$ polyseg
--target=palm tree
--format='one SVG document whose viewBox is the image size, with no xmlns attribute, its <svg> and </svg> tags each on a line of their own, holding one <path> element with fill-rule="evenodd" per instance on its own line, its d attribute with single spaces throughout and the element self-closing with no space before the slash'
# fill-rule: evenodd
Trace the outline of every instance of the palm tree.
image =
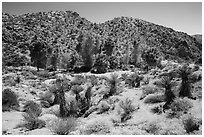
<svg viewBox="0 0 204 137">
<path fill-rule="evenodd" d="M 168 108 L 171 103 L 172 103 L 175 98 L 175 96 L 172 90 L 172 89 L 176 84 L 177 83 L 173 82 L 171 78 L 167 76 L 163 76 L 165 77 L 162 77 L 161 82 L 160 80 L 157 84 L 157 86 L 161 87 L 165 89 L 165 93 L 164 94 L 166 103 L 164 104 L 163 108 L 166 109 Z"/>
<path fill-rule="evenodd" d="M 180 87 L 179 92 L 179 96 L 182 97 L 187 97 L 192 98 L 191 89 L 191 76 L 192 72 L 190 68 L 185 64 L 186 65 L 184 65 L 180 68 L 178 70 L 178 74 L 182 81 Z"/>
</svg>

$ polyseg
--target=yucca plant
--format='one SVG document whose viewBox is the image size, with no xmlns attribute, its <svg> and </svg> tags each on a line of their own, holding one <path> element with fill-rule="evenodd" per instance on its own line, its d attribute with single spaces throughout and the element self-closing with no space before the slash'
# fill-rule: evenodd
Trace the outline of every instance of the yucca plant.
<svg viewBox="0 0 204 137">
<path fill-rule="evenodd" d="M 121 117 L 121 122 L 125 122 L 127 120 L 131 118 L 131 114 L 136 110 L 140 108 L 138 107 L 137 109 L 132 103 L 133 101 L 128 98 L 127 97 L 124 101 L 120 101 L 119 104 L 120 108 L 124 111 L 123 112 L 122 111 L 120 115 Z"/>
<path fill-rule="evenodd" d="M 119 78 L 117 74 L 116 73 L 112 73 L 110 76 L 110 78 L 107 78 L 107 82 L 110 87 L 110 89 L 107 95 L 108 97 L 114 95 L 117 91 L 117 86 L 119 82 Z"/>
<path fill-rule="evenodd" d="M 72 91 L 76 96 L 76 97 L 77 102 L 80 98 L 79 92 L 80 93 L 82 90 L 83 92 L 83 87 L 81 86 L 75 85 L 72 87 Z"/>
<path fill-rule="evenodd" d="M 56 80 L 56 89 L 57 91 L 56 92 L 58 93 L 60 108 L 60 116 L 62 117 L 66 117 L 67 115 L 67 111 L 65 97 L 65 91 L 68 90 L 64 88 L 66 87 L 67 88 L 67 86 L 64 86 L 64 82 L 63 79 L 60 78 Z M 68 89 L 70 89 L 70 85 L 69 88 Z"/>
<path fill-rule="evenodd" d="M 165 98 L 165 100 L 166 102 L 163 107 L 165 109 L 167 109 L 171 103 L 172 103 L 175 98 L 175 96 L 172 90 L 173 87 L 176 86 L 176 83 L 172 81 L 170 77 L 166 76 L 162 77 L 161 81 L 158 81 L 157 86 L 161 87 L 165 89 L 165 94 L 164 92 Z"/>
<path fill-rule="evenodd" d="M 178 72 L 177 72 L 182 81 L 179 89 L 179 96 L 181 97 L 185 97 L 192 98 L 191 89 L 191 76 L 192 72 L 190 68 L 185 64 L 186 65 L 184 65 L 180 68 L 178 70 Z"/>
</svg>

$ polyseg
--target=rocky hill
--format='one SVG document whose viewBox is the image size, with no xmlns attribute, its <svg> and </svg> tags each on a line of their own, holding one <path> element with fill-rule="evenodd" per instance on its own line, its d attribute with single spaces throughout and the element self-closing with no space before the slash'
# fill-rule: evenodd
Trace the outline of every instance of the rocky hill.
<svg viewBox="0 0 204 137">
<path fill-rule="evenodd" d="M 202 43 L 202 35 L 198 34 L 192 36 L 195 38 L 201 45 Z"/>
<path fill-rule="evenodd" d="M 39 41 L 43 44 L 46 50 L 42 50 L 45 57 L 41 57 L 46 59 L 45 64 L 47 64 L 49 53 L 57 52 L 58 59 L 62 50 L 64 54 L 74 52 L 79 53 L 79 47 L 84 47 L 84 40 L 87 36 L 91 37 L 93 45 L 97 46 L 97 53 L 98 53 L 107 48 L 112 49 L 111 55 L 114 55 L 118 58 L 124 58 L 124 53 L 131 57 L 133 53 L 134 45 L 142 45 L 142 52 L 148 48 L 146 47 L 155 47 L 163 59 L 184 60 L 189 61 L 200 62 L 202 56 L 201 54 L 202 44 L 195 38 L 185 33 L 174 31 L 173 29 L 154 24 L 143 20 L 125 17 L 114 18 L 114 19 L 100 24 L 92 23 L 84 18 L 80 17 L 78 13 L 70 11 L 62 12 L 44 12 L 32 13 L 16 16 L 3 13 L 2 18 L 2 34 L 3 56 L 3 65 L 8 66 L 18 66 L 33 63 L 34 58 L 31 53 L 34 47 L 33 44 Z M 130 53 L 126 53 L 128 47 Z M 81 60 L 84 60 L 80 53 Z M 131 59 L 128 63 L 131 63 Z"/>
</svg>

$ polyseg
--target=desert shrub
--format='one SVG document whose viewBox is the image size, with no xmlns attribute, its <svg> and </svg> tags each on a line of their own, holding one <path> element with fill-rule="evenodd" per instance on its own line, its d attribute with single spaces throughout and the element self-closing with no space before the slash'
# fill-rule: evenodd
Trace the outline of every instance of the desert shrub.
<svg viewBox="0 0 204 137">
<path fill-rule="evenodd" d="M 159 50 L 158 52 L 157 48 L 151 47 L 143 51 L 142 56 L 143 59 L 148 65 L 153 66 L 158 66 L 159 64 Z"/>
<path fill-rule="evenodd" d="M 40 77 L 45 78 L 49 78 L 50 76 L 49 71 L 45 70 L 43 70 L 38 72 L 37 71 L 37 75 Z"/>
<path fill-rule="evenodd" d="M 24 127 L 28 129 L 29 130 L 39 129 L 45 127 L 45 121 L 41 120 L 35 115 L 34 115 L 31 113 L 27 113 L 23 114 L 24 121 L 25 122 L 17 126 L 20 127 Z"/>
<path fill-rule="evenodd" d="M 97 113 L 99 114 L 103 113 L 109 110 L 110 109 L 110 105 L 105 101 L 101 101 L 98 107 L 99 112 Z"/>
<path fill-rule="evenodd" d="M 93 119 L 90 121 L 85 125 L 85 129 L 83 130 L 83 134 L 87 135 L 94 134 L 104 134 L 102 135 L 110 133 L 111 127 L 112 126 L 109 120 L 102 118 L 103 119 L 98 118 L 94 118 L 96 119 Z"/>
<path fill-rule="evenodd" d="M 80 98 L 79 92 L 80 93 L 82 90 L 83 92 L 83 87 L 81 86 L 76 85 L 72 86 L 72 90 L 71 88 L 72 92 L 76 95 L 76 97 L 77 102 Z"/>
<path fill-rule="evenodd" d="M 50 124 L 52 124 L 51 126 L 51 130 L 55 133 L 59 135 L 68 135 L 68 134 L 76 129 L 77 123 L 76 119 L 72 117 L 67 117 L 69 118 L 59 118 L 55 120 Z"/>
<path fill-rule="evenodd" d="M 98 79 L 96 76 L 92 75 L 93 76 L 89 76 L 90 82 L 92 86 L 93 86 L 97 85 L 99 80 Z"/>
<path fill-rule="evenodd" d="M 125 83 L 132 87 L 139 87 L 140 86 L 140 82 L 143 78 L 143 77 L 138 75 L 138 73 L 134 72 L 136 73 L 132 74 L 125 79 Z"/>
<path fill-rule="evenodd" d="M 11 91 L 11 89 L 7 88 L 3 90 L 2 95 L 2 109 L 3 113 L 5 111 L 10 111 L 10 109 L 16 109 L 14 110 L 18 109 L 19 106 L 18 97 L 15 92 Z"/>
<path fill-rule="evenodd" d="M 109 56 L 108 62 L 109 60 L 109 65 L 110 69 L 117 69 L 119 67 L 119 63 L 120 63 L 118 58 L 115 56 Z"/>
<path fill-rule="evenodd" d="M 179 117 L 183 114 L 188 112 L 189 109 L 193 107 L 192 103 L 186 98 L 182 99 L 180 98 L 176 98 L 170 106 L 169 109 L 168 114 L 167 112 L 169 118 L 174 117 Z"/>
<path fill-rule="evenodd" d="M 166 103 L 165 103 L 163 107 L 165 108 L 163 109 L 168 109 L 169 105 L 172 103 L 175 98 L 175 96 L 172 90 L 173 87 L 176 86 L 176 82 L 172 81 L 171 77 L 167 76 L 164 76 L 157 84 L 158 87 L 161 87 L 165 89 L 164 94 Z"/>
<path fill-rule="evenodd" d="M 164 124 L 161 124 L 162 130 L 160 131 L 160 135 L 185 135 L 186 133 L 186 132 L 181 121 L 178 119 L 170 119 L 169 121 L 169 119 L 161 122 Z"/>
<path fill-rule="evenodd" d="M 88 100 L 84 97 L 80 97 L 80 98 L 77 102 L 77 116 L 79 117 L 83 115 L 84 113 L 85 115 L 85 112 L 89 109 L 90 105 L 90 100 Z"/>
<path fill-rule="evenodd" d="M 69 117 L 77 117 L 78 115 L 79 110 L 78 103 L 74 98 L 68 98 L 71 99 L 67 102 L 64 103 L 66 104 L 62 104 L 63 102 L 61 104 L 60 113 L 60 117 L 64 118 Z"/>
<path fill-rule="evenodd" d="M 110 87 L 109 88 L 109 92 L 104 95 L 105 98 L 107 98 L 113 95 L 117 92 L 117 86 L 119 82 L 119 79 L 117 74 L 116 73 L 112 73 L 110 76 L 110 78 L 106 78 L 106 80 L 107 82 Z"/>
<path fill-rule="evenodd" d="M 163 110 L 163 109 L 162 105 L 161 105 L 151 108 L 151 112 L 154 113 L 158 114 L 162 114 Z"/>
<path fill-rule="evenodd" d="M 23 107 L 24 111 L 25 112 L 30 114 L 31 112 L 32 115 L 39 116 L 41 114 L 42 110 L 40 106 L 40 105 L 35 102 L 30 100 L 31 101 L 26 101 Z"/>
<path fill-rule="evenodd" d="M 151 77 L 147 77 L 143 79 L 143 81 L 144 85 L 145 85 L 149 84 L 150 78 Z"/>
<path fill-rule="evenodd" d="M 106 55 L 102 53 L 98 54 L 97 54 L 95 58 L 97 58 L 94 60 L 96 60 L 92 69 L 91 72 L 94 73 L 100 74 L 101 73 L 106 73 L 109 67 L 109 63 Z"/>
<path fill-rule="evenodd" d="M 165 99 L 163 95 L 159 95 L 151 94 L 149 95 L 145 98 L 144 103 L 159 103 L 165 101 Z"/>
<path fill-rule="evenodd" d="M 184 127 L 184 128 L 188 134 L 189 133 L 192 132 L 196 130 L 199 130 L 199 125 L 200 127 L 199 120 L 194 117 L 191 115 L 187 115 L 187 116 L 182 119 L 182 120 Z"/>
<path fill-rule="evenodd" d="M 158 135 L 161 129 L 161 127 L 157 124 L 158 123 L 154 121 L 149 123 L 148 123 L 146 127 L 143 127 L 143 128 L 147 133 L 155 135 Z"/>
<path fill-rule="evenodd" d="M 74 79 L 69 83 L 72 85 L 80 85 L 86 82 L 86 79 L 82 76 L 78 75 L 74 77 Z"/>
<path fill-rule="evenodd" d="M 91 68 L 93 65 L 93 53 L 94 55 L 97 51 L 97 47 L 98 49 L 97 45 L 94 45 L 93 40 L 94 39 L 90 36 L 87 36 L 82 43 L 83 44 L 82 47 L 80 54 L 81 54 L 84 64 L 87 68 Z"/>
<path fill-rule="evenodd" d="M 85 92 L 85 97 L 88 103 L 90 104 L 92 94 L 91 90 L 92 92 L 92 85 L 88 87 Z"/>
<path fill-rule="evenodd" d="M 142 88 L 142 92 L 143 92 L 141 97 L 139 98 L 142 99 L 146 97 L 146 96 L 150 94 L 154 94 L 160 92 L 160 89 L 158 87 L 150 85 L 148 85 Z"/>
<path fill-rule="evenodd" d="M 73 85 L 71 89 L 74 94 L 79 94 L 82 90 L 83 92 L 83 87 L 82 86 L 74 85 L 74 87 Z"/>
<path fill-rule="evenodd" d="M 131 114 L 136 110 L 136 107 L 132 104 L 132 100 L 131 100 L 128 98 L 126 98 L 123 102 L 123 100 L 119 102 L 119 106 L 122 110 L 122 111 L 118 113 L 120 113 L 121 121 L 121 122 L 125 122 L 127 120 L 131 118 Z"/>
<path fill-rule="evenodd" d="M 73 70 L 77 61 L 79 57 L 77 53 L 73 51 L 69 51 L 68 53 L 62 55 L 62 68 L 66 69 L 68 71 Z"/>
<path fill-rule="evenodd" d="M 192 72 L 190 68 L 185 64 L 186 65 L 184 65 L 178 69 L 178 72 L 177 72 L 182 81 L 179 89 L 179 96 L 182 97 L 187 97 L 192 98 L 191 89 L 191 83 L 190 78 L 192 74 Z"/>
<path fill-rule="evenodd" d="M 47 91 L 39 97 L 40 102 L 42 107 L 48 108 L 49 107 L 53 105 L 54 105 L 54 99 L 55 100 L 57 100 L 54 98 L 56 98 L 54 93 L 50 92 L 51 91 Z M 55 102 L 59 102 L 60 101 L 56 101 Z"/>
</svg>

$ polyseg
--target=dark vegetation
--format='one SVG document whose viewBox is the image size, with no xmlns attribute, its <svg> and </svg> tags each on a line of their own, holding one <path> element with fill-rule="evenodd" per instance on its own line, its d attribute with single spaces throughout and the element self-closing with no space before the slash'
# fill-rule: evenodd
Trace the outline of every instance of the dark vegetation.
<svg viewBox="0 0 204 137">
<path fill-rule="evenodd" d="M 150 66 L 158 66 L 160 58 L 191 61 L 201 63 L 201 51 L 202 45 L 193 37 L 181 32 L 177 32 L 171 29 L 138 19 L 123 17 L 118 18 L 99 24 L 92 23 L 85 19 L 80 17 L 76 12 L 69 11 L 63 12 L 41 12 L 16 16 L 3 13 L 2 18 L 2 42 L 3 66 L 13 66 L 32 65 L 37 67 L 37 69 L 42 68 L 52 71 L 59 69 L 64 69 L 68 71 L 83 72 L 87 72 L 91 70 L 96 73 L 104 73 L 110 69 L 121 69 L 131 64 L 138 66 L 142 66 L 146 63 Z"/>
<path fill-rule="evenodd" d="M 42 12 L 17 16 L 3 13 L 2 20 L 2 60 L 4 73 L 20 71 L 23 72 L 23 68 L 18 70 L 9 70 L 9 66 L 17 67 L 22 66 L 34 66 L 37 68 L 29 73 L 25 72 L 29 79 L 38 79 L 41 86 L 41 82 L 45 80 L 53 79 L 54 82 L 45 86 L 38 103 L 30 100 L 23 103 L 23 112 L 24 123 L 18 126 L 24 127 L 29 130 L 46 127 L 47 122 L 39 118 L 44 111 L 58 106 L 59 112 L 53 112 L 57 118 L 53 120 L 52 131 L 57 134 L 62 135 L 67 135 L 74 131 L 78 125 L 78 120 L 88 117 L 92 114 L 108 114 L 116 109 L 116 102 L 119 108 L 118 113 L 121 125 L 126 123 L 141 106 L 134 106 L 135 101 L 128 98 L 121 100 L 117 98 L 130 89 L 134 92 L 133 96 L 137 96 L 142 89 L 142 94 L 139 99 L 142 106 L 155 105 L 148 111 L 160 115 L 164 114 L 167 119 L 179 119 L 186 115 L 190 115 L 190 111 L 193 106 L 193 101 L 202 99 L 202 87 L 200 87 L 202 78 L 202 73 L 200 74 L 200 66 L 202 62 L 202 43 L 195 38 L 184 33 L 180 32 L 138 19 L 123 17 L 117 18 L 100 24 L 92 23 L 85 19 L 80 17 L 76 12 L 67 11 L 65 12 Z M 10 88 L 5 88 L 2 93 L 2 111 L 18 110 L 19 106 L 18 96 Z M 87 124 L 87 129 L 83 132 L 89 134 L 101 132 L 110 133 L 110 125 L 101 121 Z M 188 116 L 181 121 L 187 134 L 189 134 L 200 129 L 201 122 L 192 116 Z M 19 86 L 27 78 L 17 75 L 9 78 L 3 81 L 11 86 Z M 147 126 L 144 131 L 150 134 L 160 134 L 161 127 L 154 122 L 150 122 Z M 110 77 L 106 76 L 75 74 L 82 72 L 101 73 L 111 72 Z M 123 70 L 132 71 L 129 73 L 121 74 L 121 78 L 117 73 L 117 70 Z M 192 68 L 188 64 L 182 64 L 178 67 L 180 62 L 185 63 L 193 63 L 198 64 Z M 162 65 L 161 61 L 170 61 L 166 64 Z M 172 62 L 179 62 L 175 65 L 168 65 Z M 158 81 L 152 82 L 156 77 Z M 119 122 L 115 120 L 115 126 Z M 33 83 L 33 87 L 38 86 Z M 71 77 L 70 79 L 65 76 Z"/>
<path fill-rule="evenodd" d="M 8 89 L 4 89 L 2 93 L 2 111 L 9 111 L 13 109 L 16 110 L 18 110 L 19 106 L 18 97 L 15 92 L 14 93 L 11 89 L 7 88 Z"/>
</svg>

